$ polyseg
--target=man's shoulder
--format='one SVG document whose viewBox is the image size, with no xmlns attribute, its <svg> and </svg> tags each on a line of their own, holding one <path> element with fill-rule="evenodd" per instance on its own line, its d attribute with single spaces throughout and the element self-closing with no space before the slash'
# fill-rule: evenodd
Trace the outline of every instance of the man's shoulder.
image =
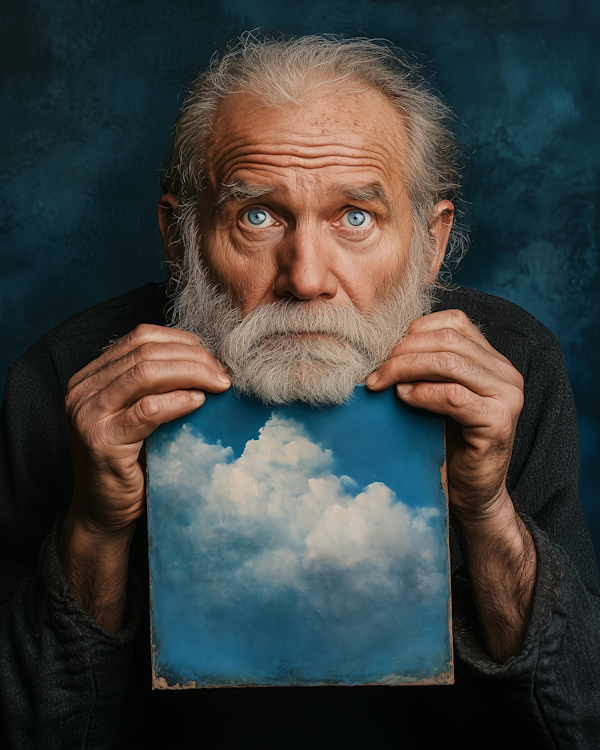
<svg viewBox="0 0 600 750">
<path fill-rule="evenodd" d="M 506 356 L 523 374 L 527 367 L 530 359 L 543 351 L 551 351 L 553 357 L 559 356 L 562 360 L 561 346 L 556 336 L 537 319 L 518 305 L 503 298 L 474 289 L 453 285 L 438 291 L 433 310 L 438 311 L 452 309 L 462 310 L 473 323 L 478 326 L 482 333 L 494 348 Z"/>
<path fill-rule="evenodd" d="M 41 338 L 47 345 L 54 346 L 60 344 L 64 339 L 76 334 L 104 336 L 108 331 L 114 331 L 116 335 L 122 336 L 138 323 L 145 322 L 161 325 L 165 322 L 165 306 L 167 302 L 166 284 L 149 283 L 118 296 L 98 303 L 79 312 L 61 323 Z"/>
<path fill-rule="evenodd" d="M 58 325 L 43 336 L 27 351 L 23 358 L 32 362 L 51 359 L 59 381 L 66 383 L 72 375 L 98 356 L 107 345 L 126 334 L 141 323 L 164 325 L 167 300 L 165 284 L 149 283 L 119 296 L 96 304 L 74 315 Z"/>
</svg>

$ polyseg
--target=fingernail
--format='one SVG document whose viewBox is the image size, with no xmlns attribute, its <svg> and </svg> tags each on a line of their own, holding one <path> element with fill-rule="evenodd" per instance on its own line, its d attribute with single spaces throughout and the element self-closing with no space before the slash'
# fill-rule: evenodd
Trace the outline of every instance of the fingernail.
<svg viewBox="0 0 600 750">
<path fill-rule="evenodd" d="M 217 373 L 219 380 L 224 384 L 230 385 L 231 381 L 229 377 L 223 374 L 219 373 Z"/>
<path fill-rule="evenodd" d="M 378 379 L 378 376 L 374 373 L 372 373 L 372 374 L 368 376 L 365 382 L 368 387 L 374 386 Z"/>
<path fill-rule="evenodd" d="M 195 390 L 191 390 L 191 394 L 195 401 L 201 402 L 201 403 L 205 401 L 205 394 L 201 391 Z"/>
<path fill-rule="evenodd" d="M 406 395 L 412 391 L 414 387 L 414 385 L 410 383 L 401 383 L 397 385 L 397 392 L 402 395 Z"/>
</svg>

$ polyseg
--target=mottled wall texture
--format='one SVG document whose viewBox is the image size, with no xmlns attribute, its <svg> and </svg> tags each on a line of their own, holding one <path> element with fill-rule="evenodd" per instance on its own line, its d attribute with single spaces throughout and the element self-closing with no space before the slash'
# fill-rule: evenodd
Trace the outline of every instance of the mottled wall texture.
<svg viewBox="0 0 600 750">
<path fill-rule="evenodd" d="M 600 4 L 591 0 L 462 0 L 442 4 L 427 0 L 283 3 L 278 0 L 179 0 L 23 0 L 1 5 L 0 26 L 1 87 L 0 104 L 2 275 L 2 364 L 4 368 L 42 334 L 68 316 L 96 302 L 165 275 L 156 223 L 159 169 L 167 157 L 173 122 L 194 70 L 204 67 L 214 51 L 247 29 L 278 29 L 292 34 L 333 33 L 385 38 L 428 59 L 433 81 L 459 115 L 459 131 L 469 157 L 465 169 L 463 213 L 473 238 L 469 252 L 454 277 L 456 282 L 508 298 L 527 309 L 558 335 L 562 343 L 577 403 L 582 441 L 582 501 L 600 553 L 600 513 L 597 488 L 599 412 L 597 377 L 600 361 L 598 313 L 599 256 L 598 252 L 599 94 L 597 50 Z"/>
</svg>

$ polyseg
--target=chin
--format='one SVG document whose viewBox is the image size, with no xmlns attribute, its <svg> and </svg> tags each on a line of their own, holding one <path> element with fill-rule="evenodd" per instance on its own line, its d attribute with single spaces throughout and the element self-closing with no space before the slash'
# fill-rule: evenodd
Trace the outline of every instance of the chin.
<svg viewBox="0 0 600 750">
<path fill-rule="evenodd" d="M 324 334 L 300 334 L 300 335 L 271 338 L 260 343 L 248 353 L 233 360 L 225 358 L 230 369 L 234 386 L 240 391 L 271 405 L 280 405 L 299 401 L 312 404 L 340 404 L 350 399 L 356 385 L 362 382 L 375 367 L 368 356 L 354 348 L 345 340 L 332 338 Z"/>
</svg>

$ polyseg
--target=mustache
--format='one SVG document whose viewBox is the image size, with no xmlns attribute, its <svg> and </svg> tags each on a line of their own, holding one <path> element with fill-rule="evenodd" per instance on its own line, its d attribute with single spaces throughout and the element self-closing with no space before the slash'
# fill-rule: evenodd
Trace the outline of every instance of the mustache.
<svg viewBox="0 0 600 750">
<path fill-rule="evenodd" d="M 384 321 L 381 317 L 396 321 L 396 315 L 390 310 L 388 316 L 384 313 L 389 307 L 389 301 L 381 300 L 362 312 L 350 302 L 344 303 L 333 303 L 323 299 L 300 300 L 287 298 L 260 306 L 241 319 L 230 334 L 244 339 L 246 345 L 279 337 L 297 337 L 303 334 L 320 334 L 335 340 L 346 341 L 359 350 L 368 350 L 372 347 L 373 333 Z"/>
</svg>

